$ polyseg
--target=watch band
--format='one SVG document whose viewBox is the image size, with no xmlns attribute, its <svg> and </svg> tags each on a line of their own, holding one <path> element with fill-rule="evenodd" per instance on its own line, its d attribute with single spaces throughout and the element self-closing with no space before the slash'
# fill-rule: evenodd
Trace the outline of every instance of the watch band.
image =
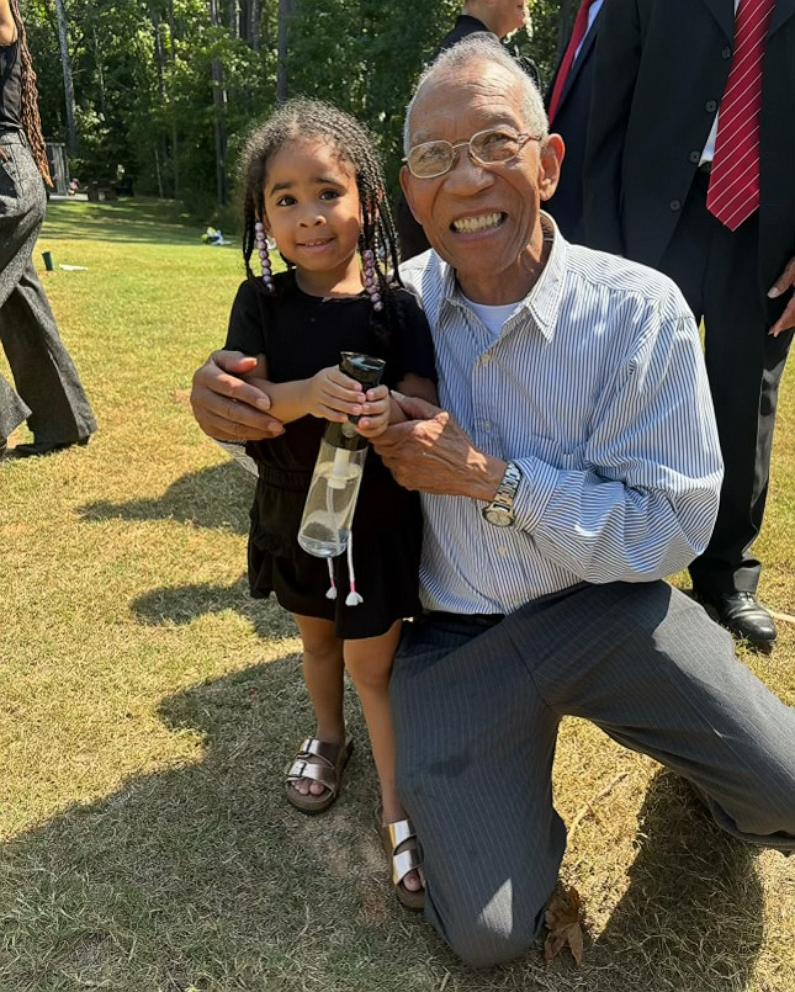
<svg viewBox="0 0 795 992">
<path fill-rule="evenodd" d="M 502 480 L 498 486 L 493 499 L 482 511 L 484 518 L 490 523 L 500 526 L 507 526 L 513 523 L 514 517 L 513 508 L 516 495 L 522 476 L 521 470 L 514 462 L 508 461 Z"/>
</svg>

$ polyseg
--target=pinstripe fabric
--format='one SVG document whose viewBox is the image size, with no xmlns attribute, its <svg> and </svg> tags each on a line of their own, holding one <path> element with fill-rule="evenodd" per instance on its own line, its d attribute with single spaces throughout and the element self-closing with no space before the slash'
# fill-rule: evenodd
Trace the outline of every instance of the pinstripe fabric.
<svg viewBox="0 0 795 992">
<path fill-rule="evenodd" d="M 400 268 L 405 284 L 421 298 L 431 327 L 436 352 L 441 405 L 455 417 L 481 451 L 517 462 L 524 474 L 516 500 L 516 526 L 498 529 L 483 521 L 480 502 L 463 498 L 422 494 L 425 522 L 421 585 L 425 608 L 460 613 L 509 613 L 525 602 L 581 582 L 650 581 L 683 569 L 707 544 L 717 511 L 722 469 L 718 440 L 697 329 L 680 291 L 665 276 L 632 262 L 567 243 L 556 230 L 549 260 L 539 280 L 494 341 L 458 292 L 453 271 L 431 250 Z"/>
<path fill-rule="evenodd" d="M 565 829 L 553 806 L 551 774 L 558 723 L 565 714 L 590 720 L 622 745 L 652 756 L 692 782 L 722 830 L 755 845 L 795 851 L 795 711 L 776 698 L 735 656 L 732 640 L 696 603 L 664 583 L 588 585 L 529 603 L 492 626 L 469 617 L 429 616 L 406 626 L 390 684 L 398 749 L 398 788 L 423 846 L 427 889 L 426 914 L 455 952 L 473 967 L 495 964 L 524 953 L 538 933 L 565 847 Z"/>
</svg>

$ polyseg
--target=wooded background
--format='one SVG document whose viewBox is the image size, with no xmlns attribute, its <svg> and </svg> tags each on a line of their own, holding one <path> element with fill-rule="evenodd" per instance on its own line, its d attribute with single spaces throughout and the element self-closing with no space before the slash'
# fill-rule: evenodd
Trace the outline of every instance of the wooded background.
<svg viewBox="0 0 795 992">
<path fill-rule="evenodd" d="M 22 6 L 39 80 L 42 116 L 46 139 L 67 144 L 71 174 L 83 181 L 115 179 L 117 165 L 123 165 L 137 192 L 181 199 L 192 213 L 210 220 L 228 215 L 223 209 L 230 201 L 239 149 L 248 129 L 287 96 L 306 95 L 329 99 L 369 124 L 382 144 L 390 183 L 394 183 L 400 156 L 400 135 L 404 109 L 420 70 L 460 11 L 460 0 L 27 0 Z M 546 83 L 572 19 L 577 0 L 535 0 L 531 5 L 532 27 L 511 41 L 536 61 Z"/>
</svg>

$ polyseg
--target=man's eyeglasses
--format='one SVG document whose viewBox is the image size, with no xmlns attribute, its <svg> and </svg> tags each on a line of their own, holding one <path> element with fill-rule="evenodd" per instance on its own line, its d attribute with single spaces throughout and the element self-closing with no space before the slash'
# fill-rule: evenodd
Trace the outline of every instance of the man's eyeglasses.
<svg viewBox="0 0 795 992">
<path fill-rule="evenodd" d="M 524 133 L 516 133 L 509 128 L 483 130 L 473 135 L 468 141 L 460 142 L 455 145 L 445 140 L 435 140 L 422 143 L 411 148 L 404 160 L 411 174 L 417 178 L 424 179 L 436 178 L 449 172 L 457 162 L 459 148 L 466 147 L 472 161 L 483 166 L 502 164 L 508 162 L 517 156 L 524 145 L 531 140 L 540 140 L 540 137 Z"/>
</svg>

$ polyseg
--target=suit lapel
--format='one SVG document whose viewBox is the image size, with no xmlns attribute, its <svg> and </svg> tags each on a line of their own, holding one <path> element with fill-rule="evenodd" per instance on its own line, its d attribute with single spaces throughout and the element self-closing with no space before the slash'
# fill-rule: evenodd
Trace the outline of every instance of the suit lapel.
<svg viewBox="0 0 795 992">
<path fill-rule="evenodd" d="M 579 53 L 572 66 L 561 96 L 561 107 L 563 106 L 571 89 L 595 42 L 601 15 L 601 11 L 583 40 Z"/>
<path fill-rule="evenodd" d="M 734 5 L 733 0 L 700 0 L 710 11 L 718 24 L 729 41 L 733 41 L 734 35 L 735 22 Z"/>
<path fill-rule="evenodd" d="M 777 0 L 775 9 L 772 20 L 769 34 L 773 34 L 776 31 L 790 18 L 795 14 L 795 0 Z"/>
</svg>

